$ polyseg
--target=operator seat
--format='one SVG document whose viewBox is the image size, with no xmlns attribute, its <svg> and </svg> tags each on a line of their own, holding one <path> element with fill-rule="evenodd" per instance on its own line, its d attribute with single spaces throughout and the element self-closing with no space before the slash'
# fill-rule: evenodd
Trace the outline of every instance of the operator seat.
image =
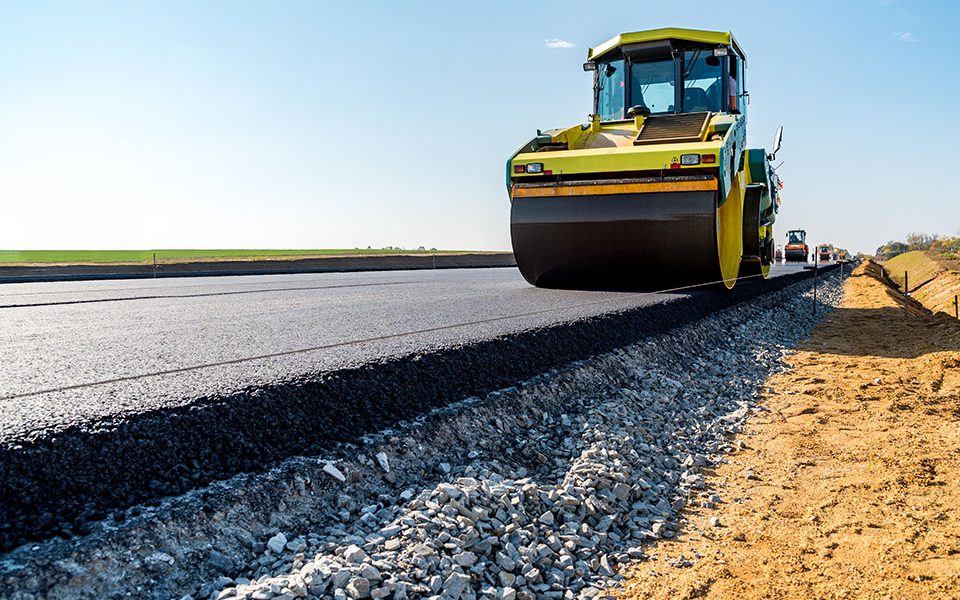
<svg viewBox="0 0 960 600">
<path fill-rule="evenodd" d="M 713 111 L 719 111 L 721 106 L 721 83 L 719 79 L 707 88 L 706 93 L 709 105 Z"/>
</svg>

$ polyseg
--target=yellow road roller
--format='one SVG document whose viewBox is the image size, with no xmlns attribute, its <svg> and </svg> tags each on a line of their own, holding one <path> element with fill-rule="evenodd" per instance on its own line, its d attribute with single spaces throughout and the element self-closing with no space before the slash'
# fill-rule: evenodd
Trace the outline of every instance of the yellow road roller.
<svg viewBox="0 0 960 600">
<path fill-rule="evenodd" d="M 586 123 L 540 132 L 507 160 L 507 185 L 511 203 L 511 239 L 516 260 L 523 277 L 534 286 L 558 288 L 637 288 L 656 289 L 713 283 L 731 289 L 740 277 L 767 278 L 774 258 L 773 226 L 779 207 L 780 182 L 771 163 L 780 145 L 782 129 L 778 129 L 772 151 L 746 148 L 747 87 L 745 53 L 730 33 L 665 27 L 619 35 L 589 50 L 584 70 L 593 74 L 593 110 Z"/>
</svg>

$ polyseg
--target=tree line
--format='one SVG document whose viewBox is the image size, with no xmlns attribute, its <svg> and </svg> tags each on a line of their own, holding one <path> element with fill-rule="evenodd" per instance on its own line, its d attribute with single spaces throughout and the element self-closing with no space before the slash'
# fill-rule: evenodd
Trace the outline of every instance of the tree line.
<svg viewBox="0 0 960 600">
<path fill-rule="evenodd" d="M 960 259 L 960 237 L 953 237 L 936 234 L 914 232 L 907 235 L 905 241 L 889 241 L 877 249 L 876 253 L 877 257 L 888 260 L 900 254 L 910 251 L 918 250 L 936 252 L 944 258 L 955 259 Z"/>
</svg>

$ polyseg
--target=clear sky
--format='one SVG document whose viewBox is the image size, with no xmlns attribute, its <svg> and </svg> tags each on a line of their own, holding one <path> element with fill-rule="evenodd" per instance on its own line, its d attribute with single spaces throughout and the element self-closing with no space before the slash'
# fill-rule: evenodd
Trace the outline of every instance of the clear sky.
<svg viewBox="0 0 960 600">
<path fill-rule="evenodd" d="M 807 228 L 814 242 L 829 241 L 865 252 L 912 231 L 956 234 L 960 225 L 956 150 L 960 132 L 960 53 L 953 43 L 960 20 L 958 3 L 891 0 L 772 2 L 641 2 L 612 4 L 580 2 L 244 2 L 240 1 L 60 2 L 0 1 L 0 249 L 421 246 L 466 249 L 509 249 L 509 207 L 504 185 L 504 160 L 537 130 L 583 122 L 591 108 L 591 76 L 580 69 L 587 49 L 621 32 L 668 26 L 732 30 L 748 54 L 749 134 L 752 145 L 769 145 L 777 125 L 785 126 L 781 173 L 785 185 L 778 237 L 791 227 Z"/>
</svg>

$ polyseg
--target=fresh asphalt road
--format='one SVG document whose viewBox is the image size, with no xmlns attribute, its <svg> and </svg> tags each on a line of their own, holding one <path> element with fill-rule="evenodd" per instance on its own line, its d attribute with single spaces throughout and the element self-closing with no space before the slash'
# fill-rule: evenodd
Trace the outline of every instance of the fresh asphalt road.
<svg viewBox="0 0 960 600">
<path fill-rule="evenodd" d="M 163 407 L 188 404 L 199 398 L 412 353 L 458 345 L 609 312 L 651 305 L 679 295 L 709 293 L 699 290 L 659 293 L 541 290 L 527 285 L 514 268 L 496 268 L 143 280 L 9 284 L 0 288 L 0 442 L 28 439 L 36 434 Z M 774 275 L 797 271 L 801 266 L 777 266 Z"/>
</svg>

